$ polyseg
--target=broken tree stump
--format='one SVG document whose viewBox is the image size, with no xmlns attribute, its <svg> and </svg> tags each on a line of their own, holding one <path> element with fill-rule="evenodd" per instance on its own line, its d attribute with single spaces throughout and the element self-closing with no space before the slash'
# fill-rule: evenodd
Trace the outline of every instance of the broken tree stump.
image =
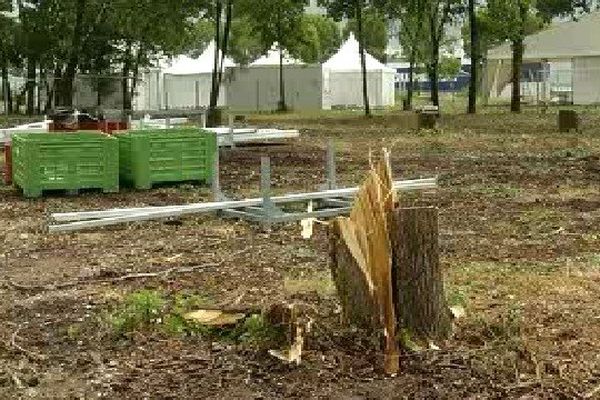
<svg viewBox="0 0 600 400">
<path fill-rule="evenodd" d="M 571 131 L 578 131 L 579 127 L 579 119 L 576 110 L 559 110 L 558 119 L 559 131 L 562 132 L 567 133 Z"/>
<path fill-rule="evenodd" d="M 342 310 L 341 318 L 343 324 L 354 326 L 371 331 L 381 328 L 379 309 L 376 299 L 371 292 L 367 279 L 357 260 L 342 237 L 338 221 L 334 221 L 329 232 L 330 248 L 330 267 Z"/>
<path fill-rule="evenodd" d="M 392 228 L 390 232 L 392 244 L 392 276 L 395 294 L 394 299 L 399 328 L 410 335 L 411 340 L 415 339 L 425 341 L 446 339 L 451 332 L 452 322 L 451 313 L 445 297 L 442 272 L 439 260 L 438 210 L 434 208 L 400 208 L 393 211 L 392 219 Z"/>
</svg>

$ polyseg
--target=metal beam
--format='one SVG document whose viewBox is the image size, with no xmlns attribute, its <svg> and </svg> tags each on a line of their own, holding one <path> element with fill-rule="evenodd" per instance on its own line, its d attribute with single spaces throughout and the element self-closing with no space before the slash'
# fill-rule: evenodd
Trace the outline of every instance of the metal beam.
<svg viewBox="0 0 600 400">
<path fill-rule="evenodd" d="M 241 208 L 262 206 L 264 198 L 253 198 L 239 201 L 222 201 L 171 206 L 115 209 L 102 211 L 57 213 L 51 215 L 52 219 L 57 222 L 80 221 L 104 218 L 111 218 L 128 217 L 134 215 L 147 215 L 151 217 L 154 215 L 158 218 L 170 217 L 198 212 L 207 212 Z M 359 191 L 358 187 L 344 189 L 328 190 L 318 192 L 302 193 L 271 197 L 271 201 L 275 204 L 282 204 L 314 200 L 325 200 L 343 197 L 352 197 Z M 437 189 L 437 178 L 429 178 L 394 182 L 393 190 L 405 191 Z M 130 222 L 135 220 L 128 219 L 122 222 Z"/>
</svg>

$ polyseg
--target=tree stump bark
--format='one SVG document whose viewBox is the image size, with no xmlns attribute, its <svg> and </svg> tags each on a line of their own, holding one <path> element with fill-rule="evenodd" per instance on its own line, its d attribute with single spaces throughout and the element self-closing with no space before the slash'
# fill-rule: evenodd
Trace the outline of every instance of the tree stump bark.
<svg viewBox="0 0 600 400">
<path fill-rule="evenodd" d="M 559 110 L 558 119 L 559 131 L 565 133 L 572 131 L 577 131 L 579 128 L 579 121 L 577 113 L 575 110 Z"/>
<path fill-rule="evenodd" d="M 438 216 L 438 210 L 434 208 L 402 208 L 394 210 L 392 217 L 392 224 L 391 235 L 393 254 L 392 269 L 392 277 L 394 286 L 396 313 L 399 329 L 409 334 L 411 339 L 424 340 L 442 340 L 448 337 L 451 331 L 451 314 L 445 298 L 443 280 L 439 259 Z"/>
<path fill-rule="evenodd" d="M 337 221 L 334 221 L 329 232 L 330 248 L 330 267 L 333 279 L 342 308 L 342 323 L 346 325 L 353 325 L 357 327 L 369 330 L 375 330 L 382 327 L 379 315 L 379 307 L 374 296 L 370 293 L 369 286 L 361 269 L 348 247 L 342 238 Z"/>
</svg>

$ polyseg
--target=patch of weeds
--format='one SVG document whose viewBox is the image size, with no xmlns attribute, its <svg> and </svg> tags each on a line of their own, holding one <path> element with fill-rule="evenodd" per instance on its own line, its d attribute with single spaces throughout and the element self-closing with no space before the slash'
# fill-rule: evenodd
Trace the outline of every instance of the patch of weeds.
<svg viewBox="0 0 600 400">
<path fill-rule="evenodd" d="M 590 149 L 582 147 L 575 147 L 569 148 L 558 150 L 555 154 L 558 158 L 579 159 L 586 158 L 592 155 Z"/>
<path fill-rule="evenodd" d="M 255 314 L 246 319 L 242 324 L 238 326 L 239 330 L 236 332 L 238 340 L 252 345 L 263 346 L 282 342 L 285 338 L 284 328 L 273 325 L 261 315 Z"/>
<path fill-rule="evenodd" d="M 123 306 L 108 316 L 109 323 L 114 333 L 119 336 L 123 336 L 129 333 L 161 323 L 161 317 L 163 314 L 166 301 L 158 291 L 144 290 L 130 294 L 126 297 Z"/>
<path fill-rule="evenodd" d="M 144 330 L 153 330 L 157 328 L 167 335 L 188 336 L 197 336 L 215 341 L 242 343 L 263 348 L 281 342 L 285 339 L 285 327 L 274 326 L 264 316 L 257 314 L 252 315 L 231 326 L 213 326 L 203 325 L 185 318 L 186 313 L 208 306 L 212 303 L 208 297 L 202 295 L 186 293 L 177 294 L 173 299 L 169 300 L 156 291 L 143 290 L 128 295 L 117 309 L 103 317 L 104 322 L 108 323 L 111 333 L 119 337 L 124 337 L 133 332 Z M 67 336 L 72 340 L 77 340 L 81 333 L 79 325 L 71 325 L 67 331 Z"/>
<path fill-rule="evenodd" d="M 453 307 L 458 306 L 466 308 L 468 303 L 468 299 L 465 288 L 463 287 L 448 286 L 446 289 L 446 298 L 448 306 Z"/>
<path fill-rule="evenodd" d="M 168 333 L 174 335 L 206 336 L 211 335 L 212 329 L 206 326 L 201 325 L 188 320 L 184 317 L 187 313 L 212 304 L 211 299 L 207 296 L 198 294 L 184 293 L 178 293 L 175 297 L 169 313 L 164 319 L 163 324 L 164 330 Z"/>
</svg>

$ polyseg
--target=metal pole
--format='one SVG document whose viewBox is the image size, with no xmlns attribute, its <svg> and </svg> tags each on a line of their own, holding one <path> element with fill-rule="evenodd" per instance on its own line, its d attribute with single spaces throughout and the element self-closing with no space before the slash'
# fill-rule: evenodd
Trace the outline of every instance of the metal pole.
<svg viewBox="0 0 600 400">
<path fill-rule="evenodd" d="M 328 138 L 327 149 L 326 163 L 327 173 L 327 189 L 332 190 L 336 189 L 337 187 L 336 165 L 335 158 L 335 146 L 333 138 Z"/>
<path fill-rule="evenodd" d="M 217 147 L 213 161 L 212 181 L 211 183 L 213 195 L 213 201 L 221 201 L 223 196 L 222 196 L 220 184 L 220 158 L 219 147 L 217 143 Z"/>
<path fill-rule="evenodd" d="M 233 114 L 228 114 L 229 137 L 230 141 L 230 146 L 232 149 L 235 148 L 234 133 L 234 118 Z"/>
<path fill-rule="evenodd" d="M 166 129 L 170 129 L 170 117 L 167 116 L 165 120 L 165 125 Z"/>
<path fill-rule="evenodd" d="M 261 182 L 262 210 L 263 215 L 265 219 L 263 223 L 265 228 L 269 228 L 271 224 L 271 218 L 273 215 L 275 207 L 272 201 L 271 196 L 271 175 L 270 158 L 267 156 L 261 156 Z"/>
<path fill-rule="evenodd" d="M 200 117 L 200 124 L 202 129 L 205 129 L 206 127 L 206 111 L 203 111 Z"/>
</svg>

